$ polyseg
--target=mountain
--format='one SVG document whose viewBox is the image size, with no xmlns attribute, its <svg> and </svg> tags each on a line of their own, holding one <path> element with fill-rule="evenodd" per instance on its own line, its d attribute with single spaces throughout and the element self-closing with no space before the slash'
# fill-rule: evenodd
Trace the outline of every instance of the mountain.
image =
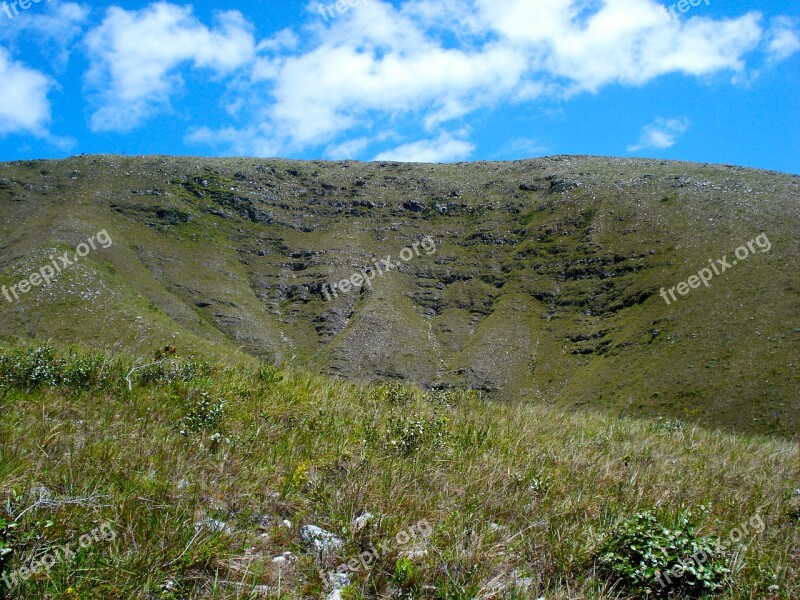
<svg viewBox="0 0 800 600">
<path fill-rule="evenodd" d="M 567 156 L 498 163 L 421 164 L 103 156 L 82 156 L 59 161 L 26 161 L 0 164 L 0 285 L 17 292 L 0 298 L 0 335 L 7 341 L 47 340 L 149 355 L 153 348 L 174 345 L 180 353 L 196 353 L 247 362 L 253 357 L 355 379 L 404 378 L 428 388 L 467 387 L 499 400 L 541 403 L 567 409 L 599 410 L 627 416 L 670 416 L 748 433 L 794 434 L 800 426 L 798 251 L 800 177 L 721 165 Z M 23 294 L 19 282 L 48 265 L 61 270 Z M 359 273 L 375 278 L 346 293 L 330 286 Z M 368 268 L 378 262 L 389 260 L 394 267 L 380 274 Z M 76 248 L 87 256 L 74 261 Z"/>
</svg>

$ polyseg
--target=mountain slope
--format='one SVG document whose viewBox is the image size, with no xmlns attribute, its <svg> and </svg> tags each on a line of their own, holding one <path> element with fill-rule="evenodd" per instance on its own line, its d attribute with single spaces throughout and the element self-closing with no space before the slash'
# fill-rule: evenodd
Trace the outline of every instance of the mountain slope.
<svg viewBox="0 0 800 600">
<path fill-rule="evenodd" d="M 793 434 L 800 425 L 798 366 L 798 246 L 800 177 L 724 166 L 583 157 L 558 157 L 510 163 L 478 163 L 449 165 L 148 157 L 85 156 L 64 160 L 0 164 L 0 285 L 10 286 L 103 229 L 110 234 L 114 246 L 94 251 L 47 286 L 36 288 L 12 304 L 1 298 L 0 336 L 57 340 L 146 351 L 169 342 L 189 351 L 299 363 L 346 377 L 404 377 L 429 387 L 469 386 L 494 396 L 639 415 L 666 414 L 739 430 Z M 746 259 L 668 305 L 660 295 L 718 259 L 734 260 L 734 250 L 764 233 L 770 250 L 755 245 Z M 326 300 L 324 285 L 338 282 L 387 257 L 400 265 L 359 290 Z M 436 248 L 401 262 L 401 251 L 430 237 Z"/>
</svg>

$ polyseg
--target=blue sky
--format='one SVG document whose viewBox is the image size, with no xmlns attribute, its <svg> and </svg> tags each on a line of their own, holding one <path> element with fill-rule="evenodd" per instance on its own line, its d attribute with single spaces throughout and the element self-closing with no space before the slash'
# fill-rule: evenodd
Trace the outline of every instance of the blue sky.
<svg viewBox="0 0 800 600">
<path fill-rule="evenodd" d="M 246 2 L 96 2 L 89 4 L 56 0 L 0 3 L 0 160 L 61 157 L 81 153 L 157 154 L 415 161 L 504 160 L 555 154 L 583 154 L 674 159 L 732 164 L 800 173 L 800 3 L 794 0 L 753 3 L 735 0 L 689 0 L 682 4 L 652 0 L 344 0 L 337 3 L 254 0 Z"/>
</svg>

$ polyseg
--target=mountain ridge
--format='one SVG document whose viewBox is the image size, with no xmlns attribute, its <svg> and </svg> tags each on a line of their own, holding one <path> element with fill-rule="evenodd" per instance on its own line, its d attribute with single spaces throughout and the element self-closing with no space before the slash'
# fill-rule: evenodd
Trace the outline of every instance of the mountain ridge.
<svg viewBox="0 0 800 600">
<path fill-rule="evenodd" d="M 107 348 L 142 349 L 171 343 L 186 351 L 301 364 L 325 373 L 355 378 L 404 378 L 428 388 L 471 387 L 492 397 L 647 416 L 666 415 L 740 431 L 791 434 L 799 425 L 797 364 L 799 176 L 729 166 L 565 155 L 524 161 L 441 164 L 102 156 L 0 164 L 0 284 L 13 285 L 57 250 L 68 251 L 97 231 L 108 230 L 114 247 L 94 251 L 52 285 L 31 291 L 18 304 L 3 303 L 0 336 L 24 340 L 46 337 Z M 764 233 L 772 249 L 757 253 L 667 306 L 660 294 Z M 357 291 L 326 300 L 322 286 L 349 278 L 377 260 L 393 257 L 427 237 L 435 241 L 436 253 L 416 255 Z"/>
</svg>

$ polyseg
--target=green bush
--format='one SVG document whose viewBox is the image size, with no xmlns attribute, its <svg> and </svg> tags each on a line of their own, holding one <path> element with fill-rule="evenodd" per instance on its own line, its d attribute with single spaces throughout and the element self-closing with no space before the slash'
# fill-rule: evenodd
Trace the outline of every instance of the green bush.
<svg viewBox="0 0 800 600">
<path fill-rule="evenodd" d="M 408 558 L 401 558 L 396 561 L 395 568 L 392 578 L 393 582 L 400 588 L 398 598 L 405 598 L 409 599 L 418 597 L 420 592 L 421 585 L 420 580 L 420 574 L 418 570 Z"/>
<path fill-rule="evenodd" d="M 600 550 L 598 560 L 601 572 L 623 587 L 639 596 L 694 598 L 721 591 L 729 581 L 729 573 L 727 557 L 717 538 L 698 536 L 692 511 L 683 511 L 671 526 L 662 524 L 653 512 L 647 511 L 636 515 L 621 524 L 605 541 Z"/>
<path fill-rule="evenodd" d="M 218 428 L 226 413 L 225 402 L 222 398 L 214 402 L 206 391 L 190 390 L 184 402 L 186 412 L 178 423 L 177 428 L 181 434 L 185 436 L 192 432 L 207 432 Z"/>
<path fill-rule="evenodd" d="M 376 386 L 371 391 L 372 397 L 372 401 L 376 403 L 386 403 L 392 406 L 405 406 L 411 404 L 415 399 L 415 394 L 413 389 L 407 384 L 394 381 L 389 381 Z"/>
<path fill-rule="evenodd" d="M 203 361 L 190 360 L 185 362 L 177 359 L 164 358 L 156 362 L 137 369 L 135 373 L 135 379 L 140 385 L 161 384 L 169 384 L 175 382 L 189 383 L 212 374 L 213 370 L 209 364 Z"/>
<path fill-rule="evenodd" d="M 5 386 L 23 389 L 33 389 L 45 385 L 57 385 L 60 381 L 60 375 L 63 365 L 55 358 L 54 351 L 47 346 L 0 355 L 0 380 Z"/>
<path fill-rule="evenodd" d="M 61 377 L 61 384 L 71 388 L 84 389 L 89 389 L 93 387 L 102 385 L 104 383 L 102 372 L 104 361 L 102 355 L 93 355 L 77 356 L 72 357 L 72 361 L 67 361 L 63 366 Z"/>
<path fill-rule="evenodd" d="M 104 359 L 100 354 L 81 354 L 73 351 L 65 358 L 59 357 L 51 347 L 44 346 L 25 350 L 0 353 L 0 385 L 18 389 L 31 390 L 44 386 L 57 386 L 75 389 L 89 389 L 105 385 L 109 379 L 109 375 L 103 373 Z"/>
<path fill-rule="evenodd" d="M 261 383 L 270 384 L 278 383 L 283 380 L 283 376 L 277 368 L 271 365 L 266 364 L 262 364 L 259 369 L 257 378 Z"/>
<path fill-rule="evenodd" d="M 12 534 L 16 524 L 0 516 L 0 578 L 4 574 L 5 570 L 8 565 L 13 549 Z"/>
<path fill-rule="evenodd" d="M 655 432 L 674 433 L 683 433 L 686 428 L 686 424 L 678 419 L 666 419 L 663 417 L 659 417 L 656 421 L 650 425 L 650 429 Z"/>
<path fill-rule="evenodd" d="M 436 447 L 443 447 L 446 440 L 448 419 L 444 416 L 403 415 L 390 417 L 386 435 L 386 447 L 405 455 L 411 455 L 427 444 Z"/>
</svg>

